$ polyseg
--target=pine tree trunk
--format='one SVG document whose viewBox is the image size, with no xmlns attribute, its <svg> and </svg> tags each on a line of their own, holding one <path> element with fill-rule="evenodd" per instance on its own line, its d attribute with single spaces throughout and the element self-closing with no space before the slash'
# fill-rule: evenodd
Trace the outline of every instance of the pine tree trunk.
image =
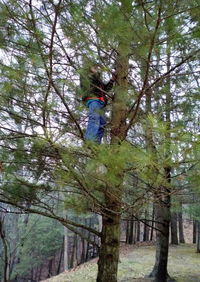
<svg viewBox="0 0 200 282">
<path fill-rule="evenodd" d="M 129 220 L 127 220 L 126 223 L 126 244 L 128 244 L 129 238 Z"/>
<path fill-rule="evenodd" d="M 150 277 L 153 277 L 155 282 L 174 281 L 169 276 L 167 269 L 168 260 L 169 240 L 169 232 L 170 220 L 171 212 L 170 214 L 171 201 L 170 190 L 166 187 L 160 187 L 155 194 L 155 215 L 156 237 L 156 255 L 155 264 L 153 270 L 150 275 Z M 168 123 L 168 130 L 169 130 L 166 134 L 166 140 L 169 142 L 166 142 L 166 158 L 169 158 L 171 156 L 170 149 L 170 131 L 171 123 L 170 116 L 171 102 L 170 81 L 168 81 L 168 85 L 169 89 L 168 95 L 166 97 L 166 119 Z M 171 181 L 171 167 L 169 166 L 164 167 L 165 174 L 165 178 L 166 182 L 170 185 Z M 170 52 L 168 55 L 168 70 L 170 67 Z"/>
<path fill-rule="evenodd" d="M 64 227 L 64 270 L 68 270 L 69 269 L 68 262 L 68 231 L 67 227 Z"/>
<path fill-rule="evenodd" d="M 48 278 L 52 276 L 52 269 L 53 259 L 50 259 L 48 267 L 48 277 L 47 275 Z"/>
<path fill-rule="evenodd" d="M 12 223 L 12 231 L 13 229 L 12 233 L 16 234 L 15 238 L 12 239 L 12 243 L 13 249 L 16 251 L 13 251 L 11 256 L 10 259 L 10 276 L 12 276 L 13 270 L 16 264 L 18 263 L 19 259 L 18 245 L 19 243 L 19 228 L 20 228 L 18 224 L 19 222 L 19 217 L 17 216 L 13 218 Z"/>
<path fill-rule="evenodd" d="M 92 258 L 95 258 L 96 256 L 96 246 L 92 245 Z M 95 242 L 96 241 L 96 237 L 97 236 L 93 235 L 93 239 L 94 237 L 93 241 Z"/>
<path fill-rule="evenodd" d="M 86 251 L 85 260 L 86 261 L 90 260 L 89 259 L 89 249 L 90 245 L 88 241 L 87 244 Z M 89 237 L 88 237 L 89 239 L 91 238 Z"/>
<path fill-rule="evenodd" d="M 82 237 L 81 239 L 81 243 L 82 249 L 80 263 L 84 263 L 85 261 L 85 241 Z"/>
<path fill-rule="evenodd" d="M 73 239 L 73 244 L 71 257 L 70 264 L 70 268 L 73 268 L 74 266 L 74 260 L 75 256 L 76 248 L 77 235 L 75 233 Z"/>
<path fill-rule="evenodd" d="M 153 205 L 152 218 L 151 231 L 150 237 L 150 241 L 154 240 L 153 239 L 154 229 L 154 224 L 155 212 L 154 203 Z"/>
<path fill-rule="evenodd" d="M 42 280 L 42 270 L 43 266 L 41 265 L 40 265 L 38 273 L 38 281 Z"/>
<path fill-rule="evenodd" d="M 140 222 L 138 219 L 137 224 L 137 242 L 141 241 L 140 240 Z"/>
<path fill-rule="evenodd" d="M 130 225 L 130 229 L 128 241 L 128 244 L 133 244 L 134 242 L 134 225 L 133 216 L 131 216 Z"/>
<path fill-rule="evenodd" d="M 31 281 L 34 281 L 34 270 L 32 266 L 31 271 Z"/>
<path fill-rule="evenodd" d="M 145 213 L 145 217 L 144 226 L 143 241 L 149 241 L 149 226 L 147 225 L 148 223 L 148 219 L 147 221 L 148 215 L 148 211 L 146 208 Z"/>
<path fill-rule="evenodd" d="M 78 249 L 79 245 L 78 247 L 79 243 L 78 245 L 79 242 L 79 238 L 77 234 L 76 233 L 75 247 L 75 258 L 74 262 L 75 268 L 78 264 Z"/>
<path fill-rule="evenodd" d="M 90 244 L 91 243 L 87 242 L 86 248 L 85 261 L 87 261 L 91 258 L 90 255 Z M 92 239 L 90 237 L 90 232 L 88 235 L 88 239 Z"/>
<path fill-rule="evenodd" d="M 159 203 L 155 204 L 155 219 L 156 223 L 155 225 L 157 230 L 156 231 L 156 257 L 155 264 L 153 270 L 149 276 L 155 278 L 155 282 L 165 282 L 169 276 L 167 270 L 168 255 L 169 241 L 169 234 L 170 212 L 170 198 L 169 196 L 165 196 Z"/>
<path fill-rule="evenodd" d="M 178 236 L 177 221 L 177 215 L 176 213 L 172 213 L 171 216 L 171 244 L 176 245 L 178 245 Z"/>
<path fill-rule="evenodd" d="M 86 253 L 85 257 L 85 261 L 88 261 L 90 258 L 89 252 L 90 250 L 90 244 L 91 243 L 87 242 Z M 92 221 L 90 217 L 89 222 L 89 227 L 92 227 Z M 91 238 L 91 234 L 92 233 L 88 232 L 88 237 L 89 241 Z M 85 223 L 87 226 L 87 219 Z"/>
<path fill-rule="evenodd" d="M 196 239 L 197 235 L 196 237 L 197 233 L 197 224 L 196 220 L 193 220 L 193 244 L 196 244 Z"/>
<path fill-rule="evenodd" d="M 134 244 L 136 244 L 137 240 L 137 222 L 138 221 L 134 220 Z"/>
<path fill-rule="evenodd" d="M 102 282 L 106 281 L 113 282 L 117 282 L 117 273 L 119 256 L 119 252 L 120 230 L 120 216 L 117 216 L 113 214 L 112 213 L 109 217 L 107 216 L 103 216 L 103 225 L 100 251 L 98 265 L 98 273 L 97 282 Z"/>
<path fill-rule="evenodd" d="M 105 193 L 105 199 L 106 209 L 103 215 L 101 240 L 101 244 L 98 265 L 98 269 L 97 282 L 117 282 L 117 275 L 119 255 L 120 238 L 121 201 L 123 193 L 123 185 L 124 171 L 123 168 L 116 173 L 115 178 L 118 183 L 110 187 L 112 193 Z M 112 102 L 111 127 L 111 143 L 113 150 L 113 154 L 117 154 L 122 142 L 126 137 L 127 133 L 126 121 L 127 115 L 127 109 L 126 100 L 128 88 L 128 73 L 129 65 L 130 43 L 131 39 L 127 35 L 131 33 L 131 28 L 129 20 L 132 10 L 132 0 L 120 0 L 120 11 L 119 11 L 123 18 L 124 23 L 124 33 L 119 36 L 119 41 L 117 49 L 116 70 L 117 79 L 114 96 Z M 109 167 L 108 172 L 109 174 Z"/>
<path fill-rule="evenodd" d="M 99 256 L 99 248 L 96 246 L 98 246 L 100 242 L 99 241 L 100 238 L 95 235 L 93 235 L 93 240 L 92 241 L 96 244 L 92 244 L 92 258 L 97 258 L 95 257 Z"/>
<path fill-rule="evenodd" d="M 197 253 L 200 253 L 200 221 L 198 221 L 197 224 Z"/>
<path fill-rule="evenodd" d="M 61 265 L 62 259 L 64 255 L 64 237 L 63 239 L 63 245 L 60 250 L 59 260 L 57 268 L 56 275 L 58 275 L 61 271 Z"/>
<path fill-rule="evenodd" d="M 156 229 L 156 258 L 154 267 L 150 277 L 154 277 L 155 282 L 163 282 L 172 280 L 168 274 L 167 267 L 168 261 L 169 239 L 169 231 L 170 217 L 171 195 L 170 197 L 171 190 L 167 188 L 169 184 L 170 187 L 171 179 L 171 166 L 167 165 L 163 167 L 165 173 L 165 179 L 167 183 L 167 187 L 160 187 L 159 194 L 155 193 L 155 195 L 157 202 L 155 206 L 155 211 Z M 171 160 L 171 132 L 170 134 L 171 126 L 171 113 L 173 105 L 173 102 L 171 88 L 171 79 L 169 75 L 166 79 L 166 92 L 165 115 L 165 121 L 167 122 L 167 126 L 165 136 L 165 159 Z M 166 48 L 167 62 L 167 70 L 169 71 L 171 67 L 171 47 L 168 39 Z M 166 32 L 168 35 L 169 27 L 168 22 L 166 20 Z"/>
<path fill-rule="evenodd" d="M 4 251 L 4 255 L 3 260 L 4 260 L 3 271 L 3 281 L 5 282 L 9 282 L 9 251 L 6 239 L 3 223 L 3 221 L 0 217 L 0 235 L 2 242 Z"/>
<path fill-rule="evenodd" d="M 184 235 L 183 228 L 183 223 L 182 212 L 181 210 L 178 214 L 178 218 L 179 228 L 179 242 L 181 243 L 185 243 Z"/>
</svg>

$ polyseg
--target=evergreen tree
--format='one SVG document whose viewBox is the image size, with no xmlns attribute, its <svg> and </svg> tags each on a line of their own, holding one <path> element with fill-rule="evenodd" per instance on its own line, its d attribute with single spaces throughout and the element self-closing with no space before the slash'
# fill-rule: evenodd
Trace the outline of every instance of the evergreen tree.
<svg viewBox="0 0 200 282">
<path fill-rule="evenodd" d="M 172 172 L 191 170 L 198 158 L 189 156 L 198 146 L 198 138 L 192 127 L 196 123 L 199 104 L 196 100 L 198 88 L 198 81 L 196 74 L 198 61 L 199 39 L 196 1 L 191 1 L 189 9 L 187 1 L 162 1 L 148 2 L 127 0 L 113 1 L 91 1 L 87 0 L 67 1 L 6 1 L 1 3 L 1 25 L 0 42 L 2 51 L 1 68 L 1 92 L 0 111 L 1 159 L 2 165 L 1 202 L 9 203 L 27 212 L 37 213 L 57 219 L 69 229 L 83 236 L 84 229 L 98 236 L 101 241 L 97 281 L 117 282 L 117 268 L 119 255 L 120 221 L 124 206 L 127 179 L 131 173 L 137 177 L 143 189 L 148 189 L 158 204 L 166 200 L 166 205 L 162 206 L 169 224 L 170 195 L 173 189 Z M 117 76 L 116 87 L 109 96 L 109 123 L 107 133 L 107 143 L 99 146 L 92 144 L 87 147 L 83 145 L 86 112 L 80 103 L 79 74 L 85 75 L 82 65 L 94 60 L 101 63 L 105 76 L 109 78 L 114 68 Z M 98 213 L 102 215 L 102 232 L 76 221 L 63 217 L 63 194 L 65 209 L 74 210 L 78 213 Z M 167 259 L 168 245 L 165 247 L 165 264 L 161 276 L 167 280 Z M 161 224 L 156 229 L 165 228 L 165 235 L 169 232 L 168 227 Z M 192 74 L 196 78 L 197 86 L 194 86 Z M 126 201 L 127 210 L 132 208 Z M 168 244 L 168 234 L 164 240 Z M 103 166 L 103 173 L 98 169 Z M 188 119 L 192 116 L 192 122 Z"/>
</svg>

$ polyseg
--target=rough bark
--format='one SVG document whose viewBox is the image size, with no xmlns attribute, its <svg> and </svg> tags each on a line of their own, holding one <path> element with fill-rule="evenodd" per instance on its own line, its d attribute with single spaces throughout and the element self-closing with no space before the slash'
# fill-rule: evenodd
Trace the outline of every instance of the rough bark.
<svg viewBox="0 0 200 282">
<path fill-rule="evenodd" d="M 155 264 L 153 270 L 149 276 L 154 278 L 155 282 L 159 282 L 161 281 L 165 282 L 169 276 L 167 270 L 168 255 L 169 241 L 169 234 L 170 212 L 170 197 L 166 195 L 163 199 L 156 204 L 155 205 L 156 235 L 156 255 Z"/>
<path fill-rule="evenodd" d="M 115 214 L 110 214 L 110 216 L 103 216 L 102 236 L 101 241 L 101 245 L 98 264 L 98 271 L 97 282 L 101 282 L 105 281 L 116 282 L 117 280 L 117 273 L 118 267 L 119 253 L 120 231 L 120 215 L 116 216 Z"/>
<path fill-rule="evenodd" d="M 175 212 L 171 214 L 171 244 L 176 245 L 178 245 L 178 236 L 177 221 L 177 215 Z"/>
<path fill-rule="evenodd" d="M 101 244 L 99 256 L 97 282 L 103 282 L 107 281 L 112 282 L 117 282 L 117 275 L 119 255 L 120 237 L 120 224 L 121 202 L 123 191 L 123 183 L 124 173 L 123 168 L 117 172 L 115 177 L 118 183 L 107 188 L 113 193 L 106 193 L 105 198 L 106 210 L 102 217 L 102 223 Z M 131 31 L 129 23 L 129 18 L 132 11 L 132 0 L 121 0 L 120 12 L 123 17 L 124 22 L 126 23 L 124 33 L 119 36 L 119 41 L 117 50 L 116 69 L 117 81 L 114 96 L 112 102 L 111 129 L 111 144 L 115 151 L 114 154 L 117 154 L 118 147 L 120 147 L 121 143 L 125 138 L 127 133 L 126 122 L 127 107 L 126 105 L 128 86 L 128 71 L 129 65 L 130 43 L 128 35 Z M 109 174 L 109 167 L 108 172 Z"/>
</svg>

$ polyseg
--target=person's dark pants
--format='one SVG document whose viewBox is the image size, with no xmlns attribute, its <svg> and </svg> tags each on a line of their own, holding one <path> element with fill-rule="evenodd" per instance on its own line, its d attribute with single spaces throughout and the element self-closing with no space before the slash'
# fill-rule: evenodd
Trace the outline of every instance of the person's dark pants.
<svg viewBox="0 0 200 282">
<path fill-rule="evenodd" d="M 104 104 L 103 102 L 94 100 L 95 101 L 90 101 L 88 104 L 89 112 L 89 116 L 87 128 L 85 136 L 85 139 L 88 140 L 95 142 L 99 144 L 101 143 L 102 138 L 104 134 L 104 130 L 106 123 L 105 115 L 104 110 Z"/>
</svg>

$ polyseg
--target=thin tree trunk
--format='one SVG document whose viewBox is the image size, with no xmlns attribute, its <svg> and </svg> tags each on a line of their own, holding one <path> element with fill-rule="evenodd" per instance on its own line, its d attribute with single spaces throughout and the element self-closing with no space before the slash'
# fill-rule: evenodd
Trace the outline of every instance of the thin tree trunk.
<svg viewBox="0 0 200 282">
<path fill-rule="evenodd" d="M 137 240 L 139 243 L 140 239 L 140 222 L 141 221 L 137 220 Z"/>
<path fill-rule="evenodd" d="M 184 235 L 183 228 L 183 221 L 182 214 L 182 210 L 178 213 L 178 217 L 179 229 L 179 242 L 181 243 L 185 243 Z"/>
<path fill-rule="evenodd" d="M 95 245 L 91 246 L 93 247 L 93 256 L 92 257 L 94 258 L 98 256 L 98 250 L 96 246 Z M 96 242 L 96 238 L 97 240 L 96 235 L 94 235 L 94 242 L 99 243 L 97 242 Z"/>
<path fill-rule="evenodd" d="M 81 239 L 81 243 L 82 249 L 80 261 L 81 264 L 85 262 L 85 241 L 82 237 Z"/>
<path fill-rule="evenodd" d="M 31 271 L 31 281 L 34 281 L 34 270 L 32 266 Z"/>
<path fill-rule="evenodd" d="M 20 245 L 19 252 L 16 252 L 12 268 L 12 273 L 13 271 L 13 269 L 18 266 L 21 262 L 22 248 L 23 250 L 24 243 L 26 239 L 26 236 L 24 236 L 26 233 L 28 226 L 29 219 L 29 215 L 28 214 L 23 217 L 24 231 L 22 237 L 20 238 Z M 14 276 L 13 279 L 14 280 L 15 278 L 16 282 L 19 278 L 18 279 L 19 274 L 15 272 L 14 272 L 12 276 Z M 19 233 L 19 226 L 16 231 L 16 234 L 18 237 L 18 238 L 17 238 L 16 239 L 16 243 L 15 243 L 17 247 L 17 239 L 18 239 L 19 240 L 18 231 Z M 30 203 L 26 205 L 26 206 L 30 207 L 31 205 Z"/>
<path fill-rule="evenodd" d="M 176 245 L 178 245 L 178 236 L 177 221 L 177 215 L 175 212 L 171 214 L 171 244 Z"/>
<path fill-rule="evenodd" d="M 85 261 L 88 261 L 89 259 L 89 252 L 90 244 L 91 243 L 87 242 L 86 253 L 85 257 Z M 88 238 L 90 239 L 90 233 Z"/>
<path fill-rule="evenodd" d="M 196 239 L 197 235 L 196 237 L 197 233 L 197 221 L 195 220 L 193 220 L 193 244 L 196 244 L 196 240 L 197 241 Z"/>
<path fill-rule="evenodd" d="M 127 220 L 126 223 L 126 244 L 128 244 L 129 238 L 129 220 Z"/>
<path fill-rule="evenodd" d="M 64 270 L 68 270 L 69 269 L 69 265 L 67 264 L 69 264 L 68 259 L 68 231 L 67 227 L 64 227 Z"/>
<path fill-rule="evenodd" d="M 16 235 L 12 240 L 12 250 L 10 256 L 10 276 L 12 276 L 12 273 L 15 266 L 17 264 L 19 259 L 18 254 L 18 245 L 20 240 L 19 237 L 19 226 L 18 224 L 19 220 L 19 216 L 14 216 L 12 220 L 12 232 L 16 234 Z"/>
<path fill-rule="evenodd" d="M 69 269 L 69 248 L 68 244 L 69 246 L 68 233 L 68 228 L 65 226 L 63 226 L 64 230 L 63 248 L 63 263 L 64 271 Z M 67 220 L 67 212 L 65 208 L 63 206 L 63 218 L 64 216 Z M 64 193 L 61 193 L 60 195 L 64 203 L 65 197 Z"/>
<path fill-rule="evenodd" d="M 134 220 L 134 244 L 136 244 L 137 240 L 137 226 L 138 228 L 137 222 L 138 221 Z"/>
<path fill-rule="evenodd" d="M 150 241 L 153 241 L 154 225 L 155 212 L 154 203 L 153 205 L 152 218 L 151 232 L 150 237 Z"/>
<path fill-rule="evenodd" d="M 75 233 L 73 239 L 73 244 L 71 256 L 70 264 L 70 268 L 73 268 L 74 266 L 74 259 L 76 250 L 76 246 L 77 236 Z"/>
<path fill-rule="evenodd" d="M 148 211 L 149 210 L 145 209 L 145 215 L 144 226 L 143 241 L 149 241 L 149 226 L 147 225 L 148 223 Z"/>
<path fill-rule="evenodd" d="M 56 274 L 57 276 L 61 271 L 61 263 L 63 258 L 64 260 L 63 256 L 64 258 L 64 236 L 63 238 L 63 246 L 61 248 L 60 252 L 59 261 Z"/>
<path fill-rule="evenodd" d="M 91 243 L 87 242 L 86 252 L 85 257 L 85 261 L 87 261 L 91 258 L 90 253 L 90 244 Z M 92 220 L 90 217 L 89 222 L 89 227 L 92 227 Z M 88 232 L 88 239 L 91 240 L 91 234 L 92 233 Z M 87 225 L 87 221 L 86 219 L 86 223 Z"/>
<path fill-rule="evenodd" d="M 4 269 L 3 274 L 3 278 L 4 280 L 2 281 L 6 282 L 9 282 L 9 252 L 7 243 L 4 229 L 3 225 L 3 221 L 1 217 L 0 220 L 0 236 L 3 244 L 4 252 L 4 265 L 3 269 Z"/>
<path fill-rule="evenodd" d="M 200 221 L 198 221 L 197 224 L 197 253 L 200 253 Z"/>
<path fill-rule="evenodd" d="M 134 225 L 133 216 L 131 216 L 130 225 L 130 229 L 128 241 L 128 244 L 133 244 L 134 242 Z"/>
<path fill-rule="evenodd" d="M 53 259 L 50 259 L 48 267 L 48 278 L 52 276 L 52 271 Z"/>
<path fill-rule="evenodd" d="M 38 281 L 42 280 L 43 278 L 42 276 L 41 278 L 42 270 L 43 266 L 42 265 L 39 267 L 38 276 Z"/>
<path fill-rule="evenodd" d="M 75 255 L 75 268 L 79 263 L 78 264 L 79 251 L 79 243 L 80 239 L 79 236 L 76 235 L 76 240 Z"/>
</svg>

